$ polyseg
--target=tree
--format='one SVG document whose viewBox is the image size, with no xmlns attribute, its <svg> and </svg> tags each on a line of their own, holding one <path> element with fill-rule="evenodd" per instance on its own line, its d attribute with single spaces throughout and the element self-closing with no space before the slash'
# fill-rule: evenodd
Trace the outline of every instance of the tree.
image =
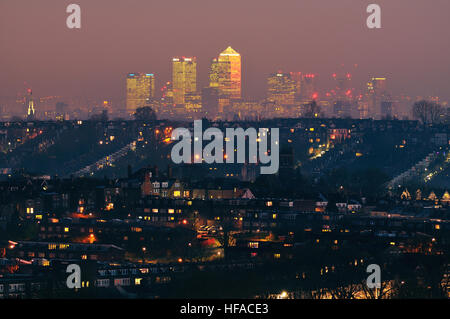
<svg viewBox="0 0 450 319">
<path fill-rule="evenodd" d="M 314 100 L 309 103 L 305 105 L 305 109 L 304 114 L 303 114 L 305 118 L 311 118 L 318 117 L 320 113 L 320 107 L 316 102 L 315 100 Z"/>
<path fill-rule="evenodd" d="M 135 119 L 139 121 L 152 121 L 156 120 L 156 115 L 154 111 L 151 107 L 145 106 L 147 107 L 143 107 L 137 108 L 135 113 L 134 114 Z"/>
<path fill-rule="evenodd" d="M 424 100 L 414 103 L 412 111 L 414 118 L 420 120 L 424 124 L 435 124 L 440 122 L 444 114 L 444 110 L 442 106 L 436 103 Z"/>
<path fill-rule="evenodd" d="M 395 293 L 397 288 L 401 283 L 395 280 L 386 281 L 382 281 L 379 288 L 369 288 L 365 280 L 361 283 L 362 291 L 362 295 L 364 299 L 391 299 L 392 297 Z"/>
<path fill-rule="evenodd" d="M 91 122 L 92 121 L 107 122 L 108 120 L 108 112 L 105 110 L 104 110 L 99 114 L 95 114 L 90 117 Z"/>
</svg>

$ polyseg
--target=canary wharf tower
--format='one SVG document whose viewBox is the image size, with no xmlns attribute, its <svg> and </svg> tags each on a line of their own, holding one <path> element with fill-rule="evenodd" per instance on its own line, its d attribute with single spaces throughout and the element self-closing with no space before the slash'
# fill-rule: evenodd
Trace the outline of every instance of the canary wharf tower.
<svg viewBox="0 0 450 319">
<path fill-rule="evenodd" d="M 226 96 L 232 99 L 241 99 L 241 55 L 229 46 L 226 50 L 225 50 L 219 55 L 218 59 L 214 59 L 211 68 L 211 72 L 214 74 L 211 74 L 211 86 L 216 86 L 218 87 L 221 95 Z M 214 82 L 217 81 L 216 84 Z"/>
</svg>

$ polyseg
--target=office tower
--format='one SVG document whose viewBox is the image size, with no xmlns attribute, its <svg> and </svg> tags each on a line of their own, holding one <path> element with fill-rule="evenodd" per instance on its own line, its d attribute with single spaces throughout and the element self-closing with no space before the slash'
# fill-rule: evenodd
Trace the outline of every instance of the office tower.
<svg viewBox="0 0 450 319">
<path fill-rule="evenodd" d="M 202 111 L 202 98 L 200 94 L 196 93 L 186 93 L 185 96 L 185 104 L 184 102 L 185 107 L 185 111 L 189 113 L 201 113 Z"/>
<path fill-rule="evenodd" d="M 332 76 L 335 82 L 335 87 L 333 91 L 335 98 L 342 101 L 351 100 L 353 95 L 353 91 L 351 85 L 351 81 L 352 77 L 350 73 L 348 73 L 341 75 L 334 73 Z"/>
<path fill-rule="evenodd" d="M 241 58 L 240 54 L 230 47 L 220 53 L 219 57 L 212 60 L 210 72 L 210 87 L 219 87 L 219 94 L 222 98 L 237 99 L 241 99 Z"/>
<path fill-rule="evenodd" d="M 35 104 L 34 100 L 32 96 L 32 89 L 28 89 L 28 95 L 26 99 L 27 111 L 27 118 L 31 120 L 35 119 L 35 114 L 36 112 L 35 108 Z"/>
<path fill-rule="evenodd" d="M 163 105 L 164 106 L 174 105 L 174 96 L 173 91 L 172 84 L 169 80 L 161 89 L 161 101 Z"/>
<path fill-rule="evenodd" d="M 378 119 L 383 118 L 383 111 L 381 108 L 381 103 L 390 99 L 387 93 L 386 86 L 386 78 L 382 77 L 373 77 L 367 85 L 367 97 L 369 105 L 369 113 L 372 118 Z"/>
<path fill-rule="evenodd" d="M 209 86 L 212 87 L 218 88 L 220 95 L 226 95 L 226 91 L 231 87 L 231 65 L 229 61 L 220 61 L 216 58 L 213 58 L 211 62 L 210 71 L 210 82 Z M 228 96 L 228 91 L 227 94 Z"/>
<path fill-rule="evenodd" d="M 278 72 L 279 73 L 271 74 L 267 79 L 267 97 L 268 101 L 273 102 L 277 105 L 293 105 L 294 103 L 296 91 L 296 82 L 292 79 L 291 74 Z"/>
<path fill-rule="evenodd" d="M 357 108 L 356 112 L 355 117 L 361 119 L 365 119 L 369 117 L 369 104 L 367 100 L 368 99 L 365 99 L 363 95 L 359 95 L 357 98 Z"/>
<path fill-rule="evenodd" d="M 175 104 L 184 104 L 186 95 L 194 93 L 197 91 L 197 63 L 195 57 L 176 57 L 172 59 L 172 78 L 173 98 Z"/>
<path fill-rule="evenodd" d="M 391 101 L 381 101 L 381 106 L 380 104 L 381 110 L 382 118 L 390 119 L 393 118 L 393 102 Z"/>
<path fill-rule="evenodd" d="M 296 100 L 300 100 L 301 94 L 302 74 L 301 72 L 300 72 L 290 72 L 291 80 L 294 81 L 295 87 L 295 98 Z"/>
<path fill-rule="evenodd" d="M 203 109 L 206 114 L 207 119 L 213 119 L 218 115 L 219 111 L 219 96 L 218 87 L 206 87 L 202 89 L 202 103 Z"/>
<path fill-rule="evenodd" d="M 142 73 L 131 73 L 127 75 L 126 85 L 127 87 L 126 106 L 126 110 L 128 114 L 133 114 L 137 108 L 143 107 L 147 105 L 151 99 L 155 97 L 155 79 L 154 74 Z"/>
<path fill-rule="evenodd" d="M 344 118 L 351 117 L 352 113 L 352 108 L 353 104 L 349 101 L 342 100 L 338 100 L 333 103 L 333 113 L 334 117 L 340 118 Z"/>
<path fill-rule="evenodd" d="M 315 74 L 305 74 L 302 79 L 301 90 L 301 92 L 302 100 L 306 101 L 310 101 L 315 99 L 319 96 L 318 95 L 316 91 L 316 87 L 315 78 L 316 78 Z"/>
</svg>

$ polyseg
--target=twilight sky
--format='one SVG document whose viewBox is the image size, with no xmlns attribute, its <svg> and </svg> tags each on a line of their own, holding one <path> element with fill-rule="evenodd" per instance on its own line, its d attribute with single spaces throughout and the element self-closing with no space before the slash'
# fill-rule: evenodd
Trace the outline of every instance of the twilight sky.
<svg viewBox="0 0 450 319">
<path fill-rule="evenodd" d="M 388 76 L 390 90 L 395 94 L 406 93 L 413 95 L 438 95 L 450 101 L 450 0 L 201 0 L 0 0 L 0 97 L 14 96 L 25 89 L 24 82 L 31 86 L 37 96 L 56 95 L 120 98 L 124 96 L 125 74 L 129 72 L 154 72 L 157 78 L 157 86 L 170 79 L 170 57 L 180 55 L 197 57 L 200 84 L 206 84 L 209 60 L 230 45 L 243 56 L 243 92 L 246 97 L 263 97 L 265 93 L 265 76 L 278 70 L 310 72 L 318 73 L 320 82 L 326 86 L 333 72 L 348 70 L 354 74 L 354 86 L 361 86 L 372 76 Z M 369 30 L 366 26 L 366 6 L 372 2 L 382 6 L 382 30 Z M 69 30 L 66 26 L 66 6 L 71 3 L 80 4 L 82 11 L 82 30 Z"/>
</svg>

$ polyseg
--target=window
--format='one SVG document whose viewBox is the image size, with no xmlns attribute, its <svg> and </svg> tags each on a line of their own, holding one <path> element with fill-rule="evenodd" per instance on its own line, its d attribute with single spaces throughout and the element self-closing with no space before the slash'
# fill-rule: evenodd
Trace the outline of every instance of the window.
<svg viewBox="0 0 450 319">
<path fill-rule="evenodd" d="M 129 286 L 130 284 L 130 278 L 119 278 L 114 280 L 114 286 Z"/>
<path fill-rule="evenodd" d="M 15 284 L 10 284 L 9 286 L 9 290 L 10 294 L 12 291 L 12 293 L 17 292 L 23 292 L 25 289 L 25 284 L 23 283 L 19 283 Z"/>
<path fill-rule="evenodd" d="M 96 286 L 99 287 L 109 287 L 109 279 L 98 279 L 96 283 Z"/>
</svg>

